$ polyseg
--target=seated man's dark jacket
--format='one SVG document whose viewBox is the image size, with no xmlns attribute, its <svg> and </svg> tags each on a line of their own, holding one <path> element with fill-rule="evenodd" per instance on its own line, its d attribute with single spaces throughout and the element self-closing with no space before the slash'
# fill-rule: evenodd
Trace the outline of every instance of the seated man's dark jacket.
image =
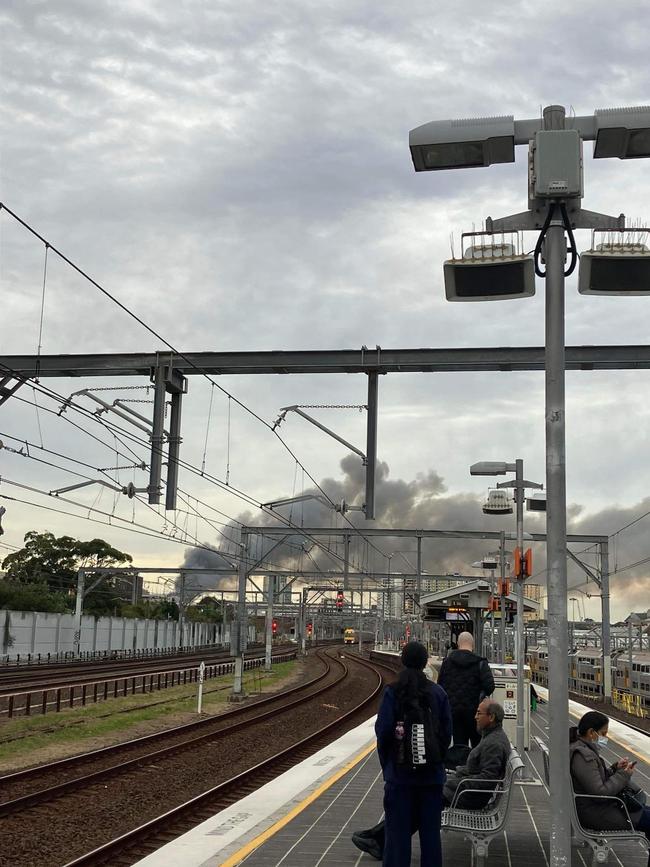
<svg viewBox="0 0 650 867">
<path fill-rule="evenodd" d="M 483 698 L 492 694 L 495 686 L 493 676 L 487 659 L 467 650 L 456 650 L 443 660 L 438 679 L 438 683 L 448 694 L 453 713 L 468 712 L 475 713 L 479 703 Z"/>
<path fill-rule="evenodd" d="M 447 780 L 443 790 L 443 796 L 446 803 L 451 803 L 456 789 L 460 787 L 461 794 L 464 789 L 486 789 L 486 795 L 479 792 L 470 792 L 460 795 L 455 805 L 462 808 L 475 809 L 485 806 L 491 798 L 494 787 L 494 781 L 503 779 L 511 749 L 510 742 L 500 723 L 495 723 L 493 726 L 483 729 L 480 743 L 470 752 L 466 764 L 456 768 L 456 776 Z M 463 779 L 468 781 L 461 785 Z"/>
<path fill-rule="evenodd" d="M 415 770 L 409 767 L 403 767 L 396 764 L 396 751 L 395 728 L 397 720 L 398 702 L 393 686 L 388 686 L 385 690 L 375 725 L 378 754 L 383 773 L 384 781 L 388 783 L 407 785 L 443 785 L 446 775 L 442 762 Z M 448 697 L 440 687 L 432 683 L 426 683 L 426 698 L 433 716 L 437 719 L 440 745 L 443 751 L 447 749 L 451 741 L 452 725 L 451 714 Z"/>
</svg>

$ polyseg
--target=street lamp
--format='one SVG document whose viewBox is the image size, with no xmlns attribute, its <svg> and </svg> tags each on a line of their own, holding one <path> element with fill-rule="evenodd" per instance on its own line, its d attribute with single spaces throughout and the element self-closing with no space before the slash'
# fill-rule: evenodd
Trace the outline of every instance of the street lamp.
<svg viewBox="0 0 650 867">
<path fill-rule="evenodd" d="M 571 633 L 571 645 L 570 650 L 573 651 L 574 643 L 575 616 L 575 605 L 579 600 L 575 597 L 570 597 L 569 600 L 572 604 L 572 610 Z"/>
<path fill-rule="evenodd" d="M 523 479 L 523 459 L 517 459 L 514 463 L 498 462 L 477 462 L 470 467 L 470 474 L 482 476 L 504 475 L 509 472 L 515 472 L 515 480 L 497 483 L 497 488 L 513 488 L 516 507 L 516 523 L 517 545 L 520 556 L 520 562 L 523 562 L 523 513 L 526 488 L 542 489 L 543 485 Z M 525 656 L 523 572 L 516 575 L 517 599 L 516 653 L 517 675 L 517 703 L 516 744 L 519 755 L 524 758 L 524 672 Z"/>
<path fill-rule="evenodd" d="M 593 115 L 573 117 L 566 129 L 564 106 L 552 105 L 544 108 L 541 118 L 515 121 L 512 116 L 430 122 L 411 131 L 409 143 L 415 171 L 429 171 L 490 165 L 501 162 L 513 162 L 516 145 L 528 145 L 528 210 L 496 220 L 487 217 L 484 235 L 531 231 L 539 232 L 533 259 L 535 274 L 546 279 L 546 408 L 546 484 L 548 495 L 547 538 L 547 568 L 549 595 L 549 689 L 554 705 L 549 727 L 551 750 L 550 783 L 551 808 L 550 867 L 563 867 L 571 861 L 569 807 L 570 777 L 566 757 L 568 746 L 567 616 L 564 302 L 565 278 L 577 267 L 578 255 L 573 233 L 575 229 L 605 230 L 622 238 L 611 251 L 596 248 L 585 256 L 580 279 L 581 287 L 595 294 L 650 294 L 650 256 L 623 236 L 625 219 L 582 209 L 583 185 L 582 142 L 594 141 L 594 158 L 650 158 L 650 106 L 600 110 Z M 504 278 L 501 291 L 493 279 L 486 281 L 486 271 L 481 256 L 472 261 L 453 259 L 447 273 L 455 277 L 457 267 L 463 267 L 464 294 L 471 300 L 493 300 L 500 297 L 527 296 L 526 267 L 518 260 L 500 265 L 518 273 L 517 279 Z M 565 271 L 567 253 L 566 234 L 569 240 L 570 264 Z M 493 260 L 497 258 L 499 244 L 493 244 Z"/>
</svg>

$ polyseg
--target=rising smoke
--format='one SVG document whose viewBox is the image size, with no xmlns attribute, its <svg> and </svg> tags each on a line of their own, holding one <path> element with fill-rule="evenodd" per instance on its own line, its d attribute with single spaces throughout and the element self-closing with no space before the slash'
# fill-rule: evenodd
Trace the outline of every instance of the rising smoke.
<svg viewBox="0 0 650 867">
<path fill-rule="evenodd" d="M 376 479 L 376 520 L 368 523 L 358 511 L 348 511 L 347 518 L 362 532 L 366 527 L 462 530 L 514 531 L 514 517 L 485 516 L 481 510 L 482 500 L 471 494 L 448 494 L 442 475 L 431 469 L 410 481 L 389 478 L 389 466 L 378 461 Z M 650 563 L 640 563 L 650 556 L 649 517 L 634 524 L 610 540 L 610 563 L 613 618 L 623 618 L 631 610 L 646 610 L 650 605 Z M 424 540 L 422 548 L 423 570 L 434 575 L 454 574 L 482 575 L 470 565 L 496 549 L 495 541 L 452 539 L 448 540 Z M 392 573 L 415 571 L 415 540 L 389 536 L 367 542 L 360 536 L 353 535 L 351 545 L 352 570 L 386 571 L 390 552 Z M 568 533 L 610 535 L 650 510 L 650 497 L 629 507 L 611 507 L 593 514 L 584 514 L 581 506 L 571 505 L 568 510 Z M 184 567 L 224 567 L 226 558 L 238 554 L 239 524 L 259 526 L 277 526 L 279 522 L 267 512 L 242 512 L 225 533 L 232 540 L 211 551 L 192 549 L 186 551 Z M 326 553 L 299 534 L 294 534 L 267 556 L 277 567 L 332 570 L 340 567 L 340 561 Z M 341 462 L 342 478 L 325 478 L 320 486 L 334 503 L 362 504 L 365 490 L 365 471 L 358 457 L 350 453 Z M 347 527 L 341 516 L 317 499 L 282 507 L 282 514 L 296 524 L 307 527 Z M 236 575 L 193 578 L 192 582 L 209 589 L 233 589 L 236 585 Z M 579 585 L 584 592 L 597 594 L 595 583 L 585 584 L 586 577 L 574 563 L 568 562 L 569 587 Z M 546 584 L 544 545 L 534 544 L 534 582 Z M 252 537 L 249 555 L 256 560 L 264 558 L 274 543 L 270 538 Z M 526 530 L 543 534 L 546 528 L 544 515 L 526 513 Z M 342 558 L 342 543 L 325 537 L 323 542 Z M 596 567 L 595 551 L 579 555 L 592 568 Z M 314 487 L 303 493 L 320 494 Z M 615 572 L 630 564 L 637 564 L 623 571 Z M 515 542 L 509 541 L 506 546 L 511 549 Z"/>
</svg>

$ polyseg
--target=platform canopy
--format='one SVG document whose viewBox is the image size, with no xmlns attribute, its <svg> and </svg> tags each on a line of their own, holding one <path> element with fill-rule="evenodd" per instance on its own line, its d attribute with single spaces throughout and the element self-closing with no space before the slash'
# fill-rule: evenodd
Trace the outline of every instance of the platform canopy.
<svg viewBox="0 0 650 867">
<path fill-rule="evenodd" d="M 491 592 L 490 582 L 483 579 L 478 579 L 441 590 L 421 594 L 420 601 L 425 618 L 453 620 L 469 619 L 476 609 L 486 610 Z M 530 598 L 524 598 L 524 612 L 530 612 L 539 613 L 540 603 Z M 516 606 L 516 596 L 513 592 L 505 598 Z M 464 618 L 460 616 L 465 609 L 470 617 Z M 439 616 L 444 611 L 448 613 L 444 619 Z M 512 581 L 511 586 L 514 591 L 515 585 Z"/>
</svg>

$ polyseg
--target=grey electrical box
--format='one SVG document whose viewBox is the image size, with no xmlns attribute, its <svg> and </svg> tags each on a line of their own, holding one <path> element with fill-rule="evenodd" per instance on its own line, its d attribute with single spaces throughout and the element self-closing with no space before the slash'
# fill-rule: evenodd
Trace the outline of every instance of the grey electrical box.
<svg viewBox="0 0 650 867">
<path fill-rule="evenodd" d="M 583 197 L 583 187 L 582 142 L 578 130 L 541 130 L 536 133 L 533 146 L 532 185 L 532 195 L 537 198 L 560 198 Z"/>
</svg>

